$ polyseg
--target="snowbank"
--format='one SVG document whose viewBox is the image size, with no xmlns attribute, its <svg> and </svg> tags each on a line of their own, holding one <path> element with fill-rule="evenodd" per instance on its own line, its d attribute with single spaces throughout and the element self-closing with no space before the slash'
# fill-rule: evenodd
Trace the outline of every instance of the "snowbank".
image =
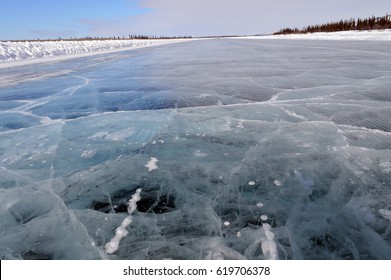
<svg viewBox="0 0 391 280">
<path fill-rule="evenodd" d="M 160 40 L 102 40 L 80 41 L 52 41 L 30 42 L 29 41 L 23 42 L 0 42 L 0 62 L 13 61 L 18 61 L 33 58 L 42 58 L 88 53 L 100 51 L 113 50 L 127 48 L 136 48 L 174 43 L 184 41 L 184 39 L 176 39 L 164 40 L 158 39 Z"/>
<path fill-rule="evenodd" d="M 314 33 L 300 34 L 278 35 L 257 36 L 245 37 L 248 39 L 296 39 L 319 40 L 363 40 L 386 41 L 391 41 L 391 29 L 385 30 L 360 31 L 348 31 L 334 32 Z"/>
</svg>

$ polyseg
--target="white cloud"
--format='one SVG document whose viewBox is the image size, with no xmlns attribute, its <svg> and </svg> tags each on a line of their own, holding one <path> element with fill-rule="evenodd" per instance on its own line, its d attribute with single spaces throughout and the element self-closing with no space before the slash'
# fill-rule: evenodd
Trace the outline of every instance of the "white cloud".
<svg viewBox="0 0 391 280">
<path fill-rule="evenodd" d="M 153 9 L 152 13 L 133 18 L 136 24 L 143 32 L 173 35 L 178 34 L 203 35 L 236 34 L 254 34 L 275 31 L 283 27 L 302 27 L 309 24 L 313 24 L 353 17 L 365 17 L 373 15 L 384 15 L 389 7 L 389 0 L 378 0 L 369 2 L 365 0 L 331 0 L 327 1 L 295 0 L 217 0 L 197 1 L 175 0 L 144 0 L 140 2 L 143 7 Z"/>
<path fill-rule="evenodd" d="M 321 1 L 299 0 L 205 0 L 192 1 L 188 0 L 140 0 L 140 8 L 148 8 L 148 13 L 134 15 L 114 21 L 105 21 L 89 22 L 90 30 L 96 35 L 107 35 L 120 36 L 130 34 L 163 35 L 190 35 L 194 36 L 207 35 L 254 34 L 276 31 L 284 27 L 303 27 L 309 24 L 316 24 L 344 18 L 359 17 L 367 17 L 373 15 L 384 15 L 389 7 L 389 0 L 379 0 L 371 2 L 364 0 L 337 0 Z"/>
<path fill-rule="evenodd" d="M 247 33 L 257 33 L 260 29 L 259 23 L 262 16 L 263 6 L 264 1 L 260 0 L 245 0 L 238 1 L 222 0 L 200 1 L 166 0 L 146 0 L 142 1 L 142 6 L 154 10 L 150 13 L 136 17 L 137 26 L 143 27 L 147 33 L 156 31 L 158 33 L 172 35 L 176 34 L 181 35 L 209 35 Z"/>
</svg>

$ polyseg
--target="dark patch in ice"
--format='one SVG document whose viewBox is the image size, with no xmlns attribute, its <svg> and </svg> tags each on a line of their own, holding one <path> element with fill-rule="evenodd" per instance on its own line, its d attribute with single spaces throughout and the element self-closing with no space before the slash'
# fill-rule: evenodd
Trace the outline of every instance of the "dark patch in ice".
<svg viewBox="0 0 391 280">
<path fill-rule="evenodd" d="M 148 196 L 142 196 L 142 198 L 137 204 L 137 210 L 140 212 L 152 212 L 156 214 L 160 214 L 172 211 L 175 209 L 175 199 L 174 195 L 170 194 L 162 195 L 158 198 L 157 199 L 156 194 L 150 192 Z"/>
<path fill-rule="evenodd" d="M 310 248 L 312 248 L 314 252 L 317 252 L 316 257 L 320 259 L 331 259 L 335 258 L 339 259 L 350 260 L 357 259 L 354 253 L 354 250 L 348 242 L 345 242 L 349 238 L 345 238 L 345 241 L 340 236 L 333 236 L 333 234 L 327 233 L 321 233 L 323 234 L 310 237 Z"/>
<path fill-rule="evenodd" d="M 210 136 L 208 135 L 202 138 L 205 142 L 210 143 L 220 144 L 222 145 L 238 147 L 243 147 L 252 146 L 256 144 L 256 142 L 252 140 L 243 139 L 239 139 L 236 141 L 220 137 Z"/>
<path fill-rule="evenodd" d="M 29 198 L 23 199 L 16 203 L 11 206 L 8 210 L 11 216 L 17 223 L 21 224 L 25 224 L 37 218 L 41 217 L 50 211 L 54 207 L 53 200 L 40 207 L 36 207 L 35 203 L 43 203 L 47 197 L 41 198 L 31 197 L 33 198 Z"/>
<path fill-rule="evenodd" d="M 91 207 L 91 209 L 105 213 L 110 213 L 112 208 L 110 203 L 108 202 L 97 201 L 93 201 Z"/>
<path fill-rule="evenodd" d="M 44 253 L 38 252 L 37 252 L 32 249 L 32 250 L 25 251 L 22 255 L 22 258 L 25 260 L 48 260 L 53 259 L 52 257 Z"/>
<path fill-rule="evenodd" d="M 319 199 L 323 198 L 329 193 L 329 189 L 325 188 L 317 188 L 316 190 L 315 188 L 309 196 L 309 198 L 311 201 L 315 201 Z"/>
<path fill-rule="evenodd" d="M 3 127 L 8 130 L 12 130 L 17 129 L 28 127 L 29 125 L 24 123 L 18 122 L 8 122 L 10 123 L 3 124 Z"/>
<path fill-rule="evenodd" d="M 14 130 L 28 127 L 40 124 L 39 118 L 38 118 L 34 116 L 25 115 L 17 113 L 2 113 L 0 119 L 0 132 L 5 131 Z"/>
<path fill-rule="evenodd" d="M 141 200 L 137 204 L 137 210 L 140 212 L 146 212 L 150 213 L 161 214 L 173 211 L 176 207 L 175 202 L 175 196 L 172 194 L 167 194 L 159 195 L 159 191 L 153 190 L 151 191 L 144 191 L 141 196 Z M 99 211 L 105 213 L 124 213 L 128 212 L 128 202 L 131 196 L 131 192 L 127 189 L 123 189 L 110 194 L 110 199 L 108 196 L 104 197 L 100 200 L 96 200 L 92 201 L 90 208 L 94 210 Z"/>
<path fill-rule="evenodd" d="M 92 201 L 91 207 L 89 208 L 105 213 L 126 213 L 127 211 L 128 205 L 128 201 L 130 198 L 132 193 L 128 190 L 126 189 L 122 189 L 124 190 L 119 190 L 111 194 L 110 195 L 110 200 L 107 196 L 103 198 L 105 199 L 104 200 L 96 201 Z"/>
<path fill-rule="evenodd" d="M 335 250 L 335 246 L 332 246 L 333 240 L 333 238 L 330 234 L 326 233 L 319 236 L 314 236 L 310 238 L 310 240 L 313 246 L 324 248 L 328 248 L 333 247 L 334 251 Z"/>
</svg>

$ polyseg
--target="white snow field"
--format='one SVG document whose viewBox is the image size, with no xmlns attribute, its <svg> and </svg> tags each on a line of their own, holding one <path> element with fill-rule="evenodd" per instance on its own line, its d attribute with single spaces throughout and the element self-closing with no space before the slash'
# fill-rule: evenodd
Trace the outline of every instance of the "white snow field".
<svg viewBox="0 0 391 280">
<path fill-rule="evenodd" d="M 391 29 L 386 29 L 384 30 L 380 30 L 358 31 L 351 31 L 329 32 L 324 32 L 301 34 L 295 34 L 277 35 L 255 36 L 250 36 L 245 38 L 252 39 L 294 39 L 317 40 L 334 40 L 355 41 L 359 40 L 374 41 L 391 41 Z"/>
<path fill-rule="evenodd" d="M 92 55 L 64 60 L 14 66 L 0 69 L 0 259 L 281 259 L 391 259 L 391 42 L 363 40 L 289 40 L 211 39 Z"/>
</svg>

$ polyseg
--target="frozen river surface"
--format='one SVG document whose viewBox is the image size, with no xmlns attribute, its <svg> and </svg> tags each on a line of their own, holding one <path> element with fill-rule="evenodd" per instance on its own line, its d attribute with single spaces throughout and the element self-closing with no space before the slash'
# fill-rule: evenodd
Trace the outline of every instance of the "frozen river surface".
<svg viewBox="0 0 391 280">
<path fill-rule="evenodd" d="M 0 259 L 330 259 L 391 259 L 391 42 L 335 41 L 215 39 L 198 41 L 36 64 L 0 69 Z"/>
</svg>

